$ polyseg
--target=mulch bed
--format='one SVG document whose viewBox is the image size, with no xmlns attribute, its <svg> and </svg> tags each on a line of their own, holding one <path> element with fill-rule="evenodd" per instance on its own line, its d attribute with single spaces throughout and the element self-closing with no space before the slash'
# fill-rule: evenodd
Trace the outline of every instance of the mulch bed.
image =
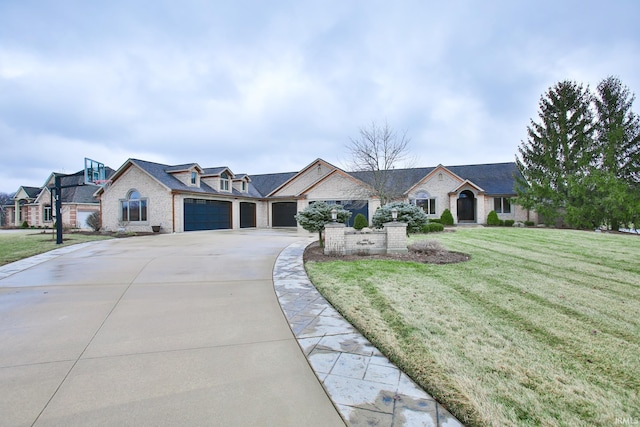
<svg viewBox="0 0 640 427">
<path fill-rule="evenodd" d="M 470 260 L 470 255 L 458 252 L 446 251 L 441 251 L 426 253 L 419 253 L 410 251 L 404 254 L 372 255 L 346 255 L 342 256 L 332 255 L 325 255 L 318 242 L 314 242 L 305 250 L 303 258 L 304 262 L 311 261 L 323 262 L 340 260 L 341 261 L 379 260 L 393 260 L 409 262 L 414 262 L 430 264 L 446 264 L 463 262 Z"/>
</svg>

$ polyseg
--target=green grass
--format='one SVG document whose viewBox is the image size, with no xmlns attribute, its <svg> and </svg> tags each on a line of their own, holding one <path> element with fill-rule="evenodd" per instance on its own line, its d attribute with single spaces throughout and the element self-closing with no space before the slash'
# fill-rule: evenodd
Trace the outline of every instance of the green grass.
<svg viewBox="0 0 640 427">
<path fill-rule="evenodd" d="M 78 233 L 67 233 L 63 234 L 63 243 L 59 245 L 56 244 L 55 235 L 50 232 L 46 234 L 38 230 L 31 231 L 4 233 L 0 233 L 0 266 L 25 258 L 52 250 L 57 248 L 90 241 L 108 239 L 110 236 L 94 235 L 89 235 Z"/>
<path fill-rule="evenodd" d="M 640 421 L 640 238 L 636 236 L 549 229 L 481 228 L 434 235 L 447 249 L 471 254 L 471 260 L 461 264 L 435 265 L 372 260 L 351 262 L 306 263 L 310 278 L 327 299 L 391 359 L 464 422 L 474 426 L 536 425 L 611 426 L 622 419 Z"/>
</svg>

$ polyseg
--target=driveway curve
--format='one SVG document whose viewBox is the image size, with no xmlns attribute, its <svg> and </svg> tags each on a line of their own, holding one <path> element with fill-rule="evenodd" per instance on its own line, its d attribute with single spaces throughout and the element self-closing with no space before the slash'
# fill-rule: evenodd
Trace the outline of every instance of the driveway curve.
<svg viewBox="0 0 640 427">
<path fill-rule="evenodd" d="M 341 426 L 345 425 L 309 366 L 281 310 L 274 291 L 272 277 L 274 262 L 282 249 L 299 240 L 310 240 L 309 234 L 280 230 L 235 230 L 229 231 L 195 232 L 102 241 L 56 256 L 13 273 L 7 265 L 0 279 L 0 425 L 85 425 L 214 425 Z"/>
</svg>

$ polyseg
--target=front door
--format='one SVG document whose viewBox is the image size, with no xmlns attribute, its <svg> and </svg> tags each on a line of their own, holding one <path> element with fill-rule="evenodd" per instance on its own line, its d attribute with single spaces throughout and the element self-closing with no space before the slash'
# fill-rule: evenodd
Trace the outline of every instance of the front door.
<svg viewBox="0 0 640 427">
<path fill-rule="evenodd" d="M 457 201 L 458 222 L 475 222 L 475 198 L 473 192 L 466 190 L 461 192 Z"/>
</svg>

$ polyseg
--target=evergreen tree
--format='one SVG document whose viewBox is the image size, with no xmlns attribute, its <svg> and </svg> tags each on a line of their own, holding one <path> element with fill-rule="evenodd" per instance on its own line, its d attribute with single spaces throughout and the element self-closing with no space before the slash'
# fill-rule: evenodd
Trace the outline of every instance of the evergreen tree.
<svg viewBox="0 0 640 427">
<path fill-rule="evenodd" d="M 332 222 L 331 210 L 335 209 L 337 213 L 337 222 L 344 223 L 348 221 L 352 214 L 351 212 L 344 209 L 343 206 L 335 204 L 327 204 L 323 202 L 316 202 L 311 204 L 306 208 L 295 216 L 296 221 L 306 230 L 312 232 L 318 232 L 320 245 L 323 246 L 323 233 L 326 224 Z"/>
<path fill-rule="evenodd" d="M 569 203 L 568 177 L 585 175 L 595 156 L 593 148 L 594 118 L 590 107 L 592 98 L 588 88 L 571 81 L 563 81 L 550 88 L 546 94 L 541 97 L 539 105 L 539 122 L 531 121 L 528 131 L 528 140 L 518 147 L 520 156 L 516 161 L 523 178 L 518 180 L 517 192 L 519 204 L 526 208 L 537 210 L 544 218 L 546 223 L 553 223 L 562 215 Z"/>
<path fill-rule="evenodd" d="M 598 85 L 594 102 L 596 114 L 596 133 L 594 143 L 596 157 L 589 175 L 575 181 L 573 192 L 575 196 L 570 222 L 578 226 L 594 222 L 596 227 L 605 224 L 615 231 L 622 225 L 630 224 L 638 214 L 637 209 L 640 190 L 640 119 L 631 109 L 635 97 L 625 85 L 617 78 L 609 76 Z"/>
<path fill-rule="evenodd" d="M 421 231 L 422 227 L 428 223 L 428 217 L 423 209 L 412 204 L 404 202 L 391 202 L 377 209 L 372 218 L 372 225 L 376 228 L 383 228 L 384 224 L 393 221 L 393 215 L 392 210 L 396 208 L 397 216 L 397 221 L 407 223 L 407 234 L 412 233 L 417 233 Z"/>
<path fill-rule="evenodd" d="M 597 116 L 596 129 L 596 144 L 598 153 L 597 166 L 604 171 L 612 173 L 619 178 L 632 185 L 640 183 L 640 119 L 631 109 L 635 97 L 625 85 L 617 78 L 610 76 L 602 81 L 597 88 L 597 94 L 594 101 Z"/>
</svg>

